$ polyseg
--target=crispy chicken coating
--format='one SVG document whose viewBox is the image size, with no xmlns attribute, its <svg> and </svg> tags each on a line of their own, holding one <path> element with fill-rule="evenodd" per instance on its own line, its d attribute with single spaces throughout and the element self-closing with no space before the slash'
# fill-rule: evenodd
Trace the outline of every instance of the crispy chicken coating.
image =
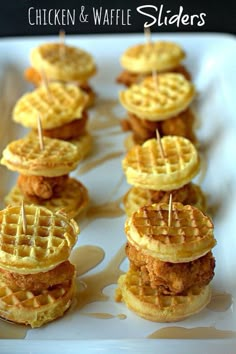
<svg viewBox="0 0 236 354">
<path fill-rule="evenodd" d="M 181 188 L 169 191 L 161 191 L 149 190 L 149 197 L 150 203 L 161 203 L 159 202 L 169 203 L 170 194 L 172 194 L 172 201 L 175 202 L 179 202 L 183 204 L 184 205 L 196 205 L 203 211 L 205 211 L 206 207 L 206 202 L 205 197 L 201 189 L 198 185 L 195 184 L 190 182 L 182 187 Z"/>
<path fill-rule="evenodd" d="M 39 292 L 53 286 L 64 283 L 64 282 L 72 279 L 75 271 L 75 267 L 69 261 L 65 261 L 50 271 L 33 274 L 21 274 L 4 270 L 0 268 L 0 278 L 10 287 L 14 289 L 19 288 L 23 290 L 39 291 Z"/>
<path fill-rule="evenodd" d="M 150 76 L 151 74 L 152 73 L 145 74 L 133 73 L 126 70 L 122 71 L 118 77 L 117 76 L 116 82 L 124 85 L 128 87 L 132 85 L 133 84 L 138 83 L 143 80 L 146 76 Z M 191 80 L 191 76 L 190 74 L 183 65 L 182 65 L 177 66 L 177 67 L 167 71 L 166 72 L 170 72 L 182 74 L 187 80 Z M 163 73 L 165 73 L 164 72 L 160 72 Z"/>
<path fill-rule="evenodd" d="M 137 250 L 134 246 L 127 242 L 126 249 L 126 253 L 131 263 L 131 267 L 140 270 L 144 281 L 153 288 L 157 288 L 160 294 L 184 294 L 190 287 L 195 286 L 203 287 L 207 285 L 212 279 L 214 275 L 215 261 L 211 251 L 210 252 L 196 260 L 190 262 L 180 263 L 176 263 L 164 262 L 145 254 L 141 250 Z"/>
<path fill-rule="evenodd" d="M 63 126 L 48 130 L 44 130 L 43 129 L 42 134 L 47 137 L 57 139 L 67 140 L 80 137 L 86 133 L 86 126 L 88 118 L 88 114 L 85 110 L 82 114 L 82 118 L 80 119 L 76 119 L 72 121 L 69 123 L 63 125 Z"/>
<path fill-rule="evenodd" d="M 155 122 L 141 119 L 132 113 L 128 112 L 128 119 L 121 121 L 122 130 L 126 131 L 131 130 L 133 134 L 134 141 L 138 144 L 142 144 L 147 140 L 156 137 L 156 130 L 158 129 L 160 136 L 173 135 L 185 137 L 194 143 L 196 143 L 196 139 L 193 128 L 194 120 L 194 116 L 191 110 L 188 109 L 172 118 L 167 119 L 163 121 L 159 121 Z"/>
<path fill-rule="evenodd" d="M 56 196 L 62 191 L 65 184 L 68 178 L 68 175 L 65 175 L 57 177 L 30 176 L 23 175 L 19 175 L 17 182 L 18 186 L 23 194 L 23 195 L 31 197 L 36 197 L 42 199 L 49 199 L 53 197 L 54 196 Z"/>
</svg>

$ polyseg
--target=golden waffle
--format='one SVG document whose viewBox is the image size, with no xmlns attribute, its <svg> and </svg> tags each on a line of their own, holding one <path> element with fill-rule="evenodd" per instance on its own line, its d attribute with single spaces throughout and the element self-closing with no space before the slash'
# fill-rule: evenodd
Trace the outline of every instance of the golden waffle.
<svg viewBox="0 0 236 354">
<path fill-rule="evenodd" d="M 164 71 L 172 69 L 178 66 L 183 59 L 185 58 L 185 54 L 182 48 L 178 44 L 171 42 L 161 41 L 156 42 L 152 42 L 143 44 L 139 44 L 131 47 L 126 50 L 121 57 L 121 65 L 127 70 L 133 73 L 141 73 L 143 74 L 152 73 L 153 70 L 159 71 Z"/>
<path fill-rule="evenodd" d="M 157 290 L 152 288 L 142 282 L 142 278 L 139 273 L 132 270 L 130 270 L 125 274 L 120 276 L 118 283 L 119 288 L 117 289 L 116 296 L 116 301 L 123 301 L 130 310 L 134 311 L 137 315 L 149 320 L 157 322 L 173 322 L 182 320 L 187 317 L 197 313 L 203 309 L 210 302 L 211 296 L 211 291 L 209 286 L 198 288 L 199 287 L 190 288 L 185 295 L 177 295 L 173 296 L 169 295 L 159 295 Z"/>
<path fill-rule="evenodd" d="M 96 67 L 93 59 L 91 55 L 82 49 L 66 45 L 62 45 L 59 43 L 46 43 L 34 48 L 31 52 L 30 58 L 32 66 L 39 72 L 43 69 L 49 80 L 76 81 L 83 82 L 96 73 Z"/>
<path fill-rule="evenodd" d="M 75 145 L 63 140 L 53 139 L 47 137 L 43 137 L 44 147 L 42 151 L 40 147 L 39 139 L 37 135 L 29 135 L 24 138 L 12 142 L 5 148 L 1 162 L 5 166 L 12 171 L 16 171 L 24 175 L 31 175 L 49 177 L 61 176 L 67 174 L 76 168 L 83 156 Z"/>
<path fill-rule="evenodd" d="M 126 214 L 130 216 L 139 209 L 139 208 L 149 204 L 152 204 L 150 190 L 141 188 L 139 187 L 132 187 L 125 195 L 123 201 L 124 206 Z M 196 197 L 194 203 L 187 203 L 201 210 L 204 212 L 206 211 L 206 204 L 205 197 L 199 186 L 192 184 L 193 192 L 195 193 Z M 183 202 L 174 198 L 173 197 L 173 202 L 179 202 Z M 162 199 L 157 202 L 168 202 L 169 198 L 165 201 Z M 168 197 L 169 193 L 165 195 L 165 199 Z"/>
<path fill-rule="evenodd" d="M 186 109 L 189 106 L 195 95 L 195 89 L 193 84 L 189 81 L 185 79 L 183 75 L 174 73 L 158 74 L 156 79 L 151 76 L 146 78 L 139 84 L 135 84 L 128 88 L 120 92 L 119 96 L 121 104 L 130 112 L 134 114 L 141 119 L 153 121 L 161 121 L 175 116 Z"/>
<path fill-rule="evenodd" d="M 198 209 L 189 205 L 184 206 L 180 203 L 172 203 L 171 223 L 168 227 L 168 211 L 169 205 L 166 203 L 157 203 L 142 207 L 137 211 L 126 221 L 125 230 L 128 241 L 138 249 L 142 249 L 142 252 L 160 260 L 166 262 L 179 263 L 192 261 L 208 253 L 216 244 L 213 233 L 213 225 L 210 219 Z"/>
<path fill-rule="evenodd" d="M 145 142 L 142 146 L 136 145 L 126 155 L 122 162 L 122 167 L 127 178 L 127 182 L 132 185 L 147 189 L 168 191 L 169 190 L 177 189 L 191 181 L 199 171 L 200 167 L 200 162 L 197 150 L 191 142 L 186 138 L 174 136 L 165 136 L 161 138 L 164 155 L 163 157 L 159 143 L 156 139 L 151 139 Z"/>
<path fill-rule="evenodd" d="M 73 219 L 69 220 L 64 213 L 58 211 L 54 213 L 43 207 L 32 205 L 25 205 L 26 228 L 26 232 L 23 231 L 23 220 L 20 206 L 14 205 L 0 211 L 0 267 L 9 271 L 25 274 L 30 274 L 47 271 L 68 259 L 70 252 L 76 241 L 79 230 L 77 223 Z"/>
<path fill-rule="evenodd" d="M 28 128 L 37 129 L 37 122 L 38 116 L 40 116 L 42 124 L 44 130 L 57 128 L 74 120 L 82 118 L 82 113 L 87 103 L 87 95 L 77 86 L 72 84 L 52 83 L 48 83 L 48 91 L 44 84 L 33 91 L 22 96 L 16 104 L 13 110 L 13 120 L 18 123 L 19 123 Z"/>
<path fill-rule="evenodd" d="M 75 290 L 75 283 L 74 280 L 48 289 L 41 292 L 37 291 L 28 291 L 15 288 L 13 289 L 5 284 L 3 281 L 0 281 L 0 316 L 5 319 L 18 323 L 29 325 L 33 328 L 42 326 L 44 324 L 62 316 L 66 310 L 70 307 Z"/>
<path fill-rule="evenodd" d="M 20 204 L 23 197 L 25 204 L 33 204 L 45 207 L 53 212 L 59 211 L 63 210 L 63 211 L 68 217 L 73 218 L 85 211 L 89 203 L 89 199 L 88 192 L 84 185 L 75 179 L 69 178 L 66 183 L 60 195 L 54 197 L 48 200 L 40 200 L 36 198 L 26 197 L 22 194 L 18 186 L 14 186 L 10 192 L 5 198 L 5 205 Z"/>
<path fill-rule="evenodd" d="M 88 156 L 91 151 L 93 144 L 93 136 L 88 133 L 85 134 L 81 136 L 76 139 L 70 139 L 69 142 L 73 144 L 78 148 L 79 152 L 82 156 L 83 159 Z"/>
</svg>

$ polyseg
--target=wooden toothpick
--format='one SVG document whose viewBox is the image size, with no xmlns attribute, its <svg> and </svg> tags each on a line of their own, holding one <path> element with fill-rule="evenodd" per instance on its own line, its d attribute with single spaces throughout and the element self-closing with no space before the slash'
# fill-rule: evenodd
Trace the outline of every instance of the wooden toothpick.
<svg viewBox="0 0 236 354">
<path fill-rule="evenodd" d="M 42 125 L 40 116 L 38 115 L 37 119 L 38 133 L 40 148 L 42 150 L 44 150 L 44 144 L 42 130 Z"/>
<path fill-rule="evenodd" d="M 160 136 L 158 129 L 156 129 L 156 136 L 160 149 L 162 158 L 165 159 L 166 156 L 165 155 L 163 147 Z"/>
<path fill-rule="evenodd" d="M 26 234 L 27 230 L 27 224 L 25 212 L 24 200 L 22 198 L 21 209 L 22 225 L 23 233 Z"/>
<path fill-rule="evenodd" d="M 169 202 L 168 215 L 168 227 L 172 226 L 171 225 L 172 217 L 172 193 L 171 193 L 169 198 Z"/>
<path fill-rule="evenodd" d="M 49 100 L 52 101 L 52 96 L 49 86 L 48 78 L 47 77 L 44 70 L 42 68 L 41 70 L 41 74 L 43 81 L 44 84 L 46 89 Z"/>
<path fill-rule="evenodd" d="M 146 40 L 146 44 L 148 47 L 151 43 L 151 32 L 150 27 L 145 27 L 144 25 L 144 33 Z"/>
<path fill-rule="evenodd" d="M 152 70 L 152 76 L 154 83 L 156 91 L 158 91 L 158 85 L 157 74 L 156 70 Z"/>
<path fill-rule="evenodd" d="M 63 29 L 59 31 L 60 47 L 60 58 L 62 61 L 65 55 L 65 29 L 64 31 Z"/>
</svg>

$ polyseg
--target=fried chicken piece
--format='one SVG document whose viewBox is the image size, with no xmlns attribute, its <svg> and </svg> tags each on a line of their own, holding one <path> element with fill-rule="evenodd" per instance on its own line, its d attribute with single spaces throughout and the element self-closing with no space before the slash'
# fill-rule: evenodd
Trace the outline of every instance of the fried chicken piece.
<svg viewBox="0 0 236 354">
<path fill-rule="evenodd" d="M 151 73 L 145 74 L 135 73 L 127 71 L 129 70 L 125 70 L 120 73 L 116 80 L 117 83 L 123 84 L 128 87 L 132 85 L 140 82 L 146 77 L 151 75 Z M 160 73 L 165 73 L 169 72 L 182 74 L 187 80 L 191 80 L 191 76 L 190 74 L 183 65 L 180 65 L 170 70 L 164 71 Z"/>
<path fill-rule="evenodd" d="M 36 197 L 42 199 L 49 199 L 53 197 L 53 196 L 57 196 L 63 189 L 66 182 L 68 178 L 68 175 L 65 175 L 56 177 L 52 177 L 34 176 L 19 175 L 17 182 L 18 186 L 23 194 L 24 195 L 30 197 Z"/>
<path fill-rule="evenodd" d="M 130 130 L 133 131 L 133 135 L 134 141 L 138 144 L 142 144 L 147 140 L 156 137 L 156 130 L 158 129 L 160 136 L 171 135 L 182 136 L 187 138 L 194 143 L 196 143 L 196 138 L 193 131 L 194 116 L 191 110 L 187 109 L 176 116 L 163 121 L 158 121 L 154 122 L 138 118 L 137 116 L 129 112 L 128 113 L 128 120 L 121 121 L 121 126 L 124 131 Z"/>
<path fill-rule="evenodd" d="M 50 271 L 33 274 L 21 274 L 4 270 L 0 268 L 0 278 L 10 287 L 14 289 L 19 288 L 23 290 L 39 291 L 40 292 L 53 286 L 64 283 L 64 282 L 72 279 L 75 271 L 75 267 L 69 261 L 65 261 Z"/>
<path fill-rule="evenodd" d="M 86 124 L 88 119 L 88 115 L 86 111 L 85 110 L 82 114 L 82 118 L 73 120 L 73 121 L 64 125 L 63 126 L 48 130 L 43 130 L 42 133 L 45 136 L 52 138 L 58 139 L 67 140 L 80 137 L 86 133 Z"/>
<path fill-rule="evenodd" d="M 206 203 L 204 194 L 199 186 L 195 184 L 190 182 L 182 187 L 181 188 L 169 191 L 159 191 L 151 190 L 147 191 L 149 192 L 150 203 L 161 203 L 159 202 L 169 203 L 170 194 L 172 194 L 172 201 L 175 202 L 179 202 L 183 204 L 184 205 L 195 205 L 201 203 L 202 205 L 201 209 L 205 212 L 206 207 Z"/>
<path fill-rule="evenodd" d="M 180 263 L 163 262 L 151 256 L 144 254 L 141 250 L 137 250 L 134 246 L 127 242 L 126 249 L 126 253 L 131 263 L 131 267 L 141 271 L 143 279 L 147 284 L 149 283 L 152 288 L 157 288 L 160 294 L 182 294 L 187 291 L 190 287 L 195 286 L 203 287 L 207 285 L 212 279 L 214 275 L 215 261 L 211 251 L 202 257 L 190 262 Z"/>
<path fill-rule="evenodd" d="M 24 77 L 28 82 L 32 83 L 36 87 L 40 85 L 42 81 L 42 78 L 40 74 L 37 70 L 32 67 L 30 67 L 26 69 L 24 73 Z"/>
</svg>

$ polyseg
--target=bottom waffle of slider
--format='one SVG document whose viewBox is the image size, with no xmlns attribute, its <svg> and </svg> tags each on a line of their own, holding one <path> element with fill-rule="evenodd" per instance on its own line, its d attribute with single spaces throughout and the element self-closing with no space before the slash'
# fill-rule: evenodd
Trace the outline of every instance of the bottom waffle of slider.
<svg viewBox="0 0 236 354">
<path fill-rule="evenodd" d="M 130 262 L 130 268 L 127 273 L 121 276 L 118 281 L 118 288 L 116 292 L 116 301 L 122 301 L 132 310 L 140 316 L 152 321 L 163 322 L 179 321 L 202 310 L 210 300 L 211 295 L 209 284 L 214 276 L 215 260 L 211 251 L 216 243 L 213 233 L 213 225 L 209 217 L 195 207 L 175 202 L 171 203 L 171 198 L 169 203 L 154 203 L 140 208 L 129 217 L 125 224 L 125 232 L 127 237 L 126 254 Z"/>
<path fill-rule="evenodd" d="M 130 269 L 126 274 L 120 276 L 118 283 L 119 288 L 116 291 L 116 301 L 123 301 L 127 307 L 141 317 L 154 322 L 172 322 L 179 321 L 200 311 L 208 304 L 211 298 L 211 291 L 209 286 L 201 287 L 191 287 L 186 293 L 179 295 L 160 295 L 157 289 L 150 288 L 150 286 L 143 282 L 139 272 Z"/>
<path fill-rule="evenodd" d="M 35 327 L 39 327 L 46 323 L 61 317 L 71 304 L 75 291 L 75 268 L 68 260 L 72 248 L 76 242 L 79 229 L 76 223 L 73 219 L 69 219 L 64 213 L 58 212 L 54 213 L 43 207 L 32 205 L 24 205 L 20 206 L 10 206 L 0 212 L 0 316 L 7 320 Z"/>
<path fill-rule="evenodd" d="M 17 204 L 21 203 L 23 197 L 25 204 L 36 204 L 45 207 L 54 212 L 58 210 L 63 210 L 68 216 L 73 218 L 84 212 L 88 206 L 89 200 L 88 192 L 85 186 L 81 183 L 73 178 L 69 178 L 63 187 L 63 190 L 57 195 L 50 199 L 46 200 L 40 199 L 36 197 L 24 196 L 23 195 L 20 189 L 17 185 L 13 187 L 9 193 L 4 200 L 6 205 Z"/>
</svg>

